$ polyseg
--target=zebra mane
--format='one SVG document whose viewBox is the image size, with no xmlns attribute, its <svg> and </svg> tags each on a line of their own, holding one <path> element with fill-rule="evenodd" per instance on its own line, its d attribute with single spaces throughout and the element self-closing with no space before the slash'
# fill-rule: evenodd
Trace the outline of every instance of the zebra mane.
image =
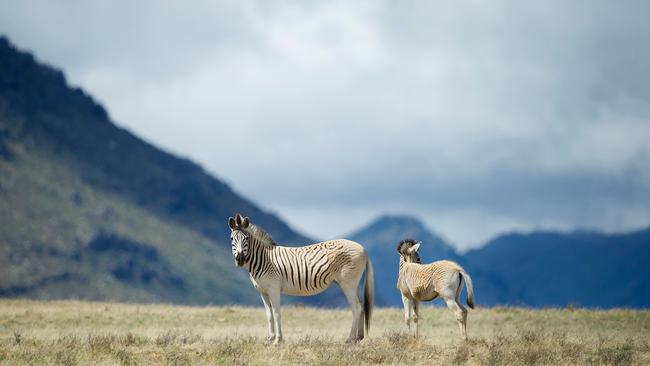
<svg viewBox="0 0 650 366">
<path fill-rule="evenodd" d="M 277 244 L 273 239 L 271 235 L 261 228 L 260 227 L 253 224 L 250 224 L 250 225 L 247 229 L 251 236 L 255 238 L 257 240 L 265 244 L 276 246 Z"/>
<path fill-rule="evenodd" d="M 399 242 L 398 246 L 397 247 L 397 251 L 401 254 L 403 254 L 403 250 L 411 247 L 419 243 L 419 241 L 409 238 L 408 238 Z M 413 252 L 412 256 L 414 257 L 415 263 L 421 263 L 421 258 L 418 252 L 416 251 L 417 252 Z"/>
<path fill-rule="evenodd" d="M 407 238 L 402 240 L 398 243 L 397 250 L 400 254 L 404 248 L 405 245 L 407 248 L 412 246 L 418 243 L 418 241 L 410 238 Z"/>
</svg>

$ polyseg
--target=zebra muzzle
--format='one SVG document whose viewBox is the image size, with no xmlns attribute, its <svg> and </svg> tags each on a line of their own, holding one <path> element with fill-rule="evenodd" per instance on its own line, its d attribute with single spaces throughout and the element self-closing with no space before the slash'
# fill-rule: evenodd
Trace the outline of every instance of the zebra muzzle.
<svg viewBox="0 0 650 366">
<path fill-rule="evenodd" d="M 242 253 L 238 253 L 235 257 L 236 263 L 238 266 L 242 266 L 244 263 L 244 255 Z"/>
</svg>

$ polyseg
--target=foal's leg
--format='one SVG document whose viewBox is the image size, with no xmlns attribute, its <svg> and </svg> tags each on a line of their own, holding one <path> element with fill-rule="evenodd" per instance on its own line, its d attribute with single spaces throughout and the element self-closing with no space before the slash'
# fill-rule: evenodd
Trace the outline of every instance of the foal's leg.
<svg viewBox="0 0 650 366">
<path fill-rule="evenodd" d="M 360 340 L 364 338 L 364 325 L 362 317 L 363 315 L 362 306 L 359 299 L 357 292 L 357 284 L 351 285 L 352 280 L 348 282 L 340 283 L 339 285 L 344 293 L 349 304 L 353 314 L 353 319 L 351 331 L 347 342 L 352 342 Z"/>
<path fill-rule="evenodd" d="M 412 301 L 413 305 L 413 320 L 415 327 L 415 336 L 417 339 L 419 335 L 418 330 L 419 310 L 419 301 L 415 300 Z"/>
<path fill-rule="evenodd" d="M 268 336 L 265 343 L 271 343 L 275 338 L 275 332 L 274 319 L 270 299 L 267 294 L 260 293 L 262 300 L 264 304 L 267 318 L 268 326 Z"/>
<path fill-rule="evenodd" d="M 463 285 L 464 278 L 460 277 L 459 286 L 456 292 L 455 301 L 458 307 L 461 309 L 462 313 L 462 319 L 461 332 L 462 334 L 464 339 L 467 339 L 467 332 L 466 328 L 467 322 L 467 313 L 468 313 L 467 309 L 463 306 L 461 301 L 460 300 L 460 295 Z"/>
<path fill-rule="evenodd" d="M 443 297 L 449 309 L 453 311 L 459 326 L 462 336 L 465 340 L 467 339 L 466 326 L 467 310 L 453 297 Z"/>
<path fill-rule="evenodd" d="M 281 316 L 280 311 L 281 293 L 279 288 L 274 287 L 269 289 L 268 294 L 270 301 L 275 328 L 275 339 L 274 344 L 278 344 L 283 342 L 283 337 L 281 327 Z"/>
<path fill-rule="evenodd" d="M 411 311 L 411 300 L 406 297 L 406 296 L 402 295 L 402 299 L 404 308 L 404 318 L 410 335 L 410 322 L 412 314 Z"/>
</svg>

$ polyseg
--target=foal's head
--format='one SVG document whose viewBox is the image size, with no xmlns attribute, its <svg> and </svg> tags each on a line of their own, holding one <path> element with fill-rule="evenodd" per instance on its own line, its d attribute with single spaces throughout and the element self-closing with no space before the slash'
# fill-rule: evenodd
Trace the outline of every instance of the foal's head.
<svg viewBox="0 0 650 366">
<path fill-rule="evenodd" d="M 231 230 L 232 251 L 235 261 L 238 266 L 242 266 L 244 263 L 249 251 L 249 241 L 250 235 L 246 230 L 250 225 L 250 221 L 248 217 L 242 217 L 238 212 L 235 218 L 231 217 L 228 219 L 228 223 Z"/>
<path fill-rule="evenodd" d="M 413 239 L 404 239 L 398 244 L 397 249 L 398 252 L 405 262 L 410 263 L 421 263 L 421 260 L 418 251 L 421 242 L 417 241 Z"/>
</svg>

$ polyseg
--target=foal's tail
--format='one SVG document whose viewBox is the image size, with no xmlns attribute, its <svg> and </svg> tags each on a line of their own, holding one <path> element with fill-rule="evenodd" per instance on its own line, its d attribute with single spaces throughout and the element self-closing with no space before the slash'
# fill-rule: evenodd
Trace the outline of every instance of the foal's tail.
<svg viewBox="0 0 650 366">
<path fill-rule="evenodd" d="M 372 311 L 374 300 L 374 277 L 372 264 L 369 258 L 367 258 L 366 266 L 366 270 L 364 284 L 364 301 L 363 306 L 365 323 L 366 333 L 367 334 L 369 333 Z"/>
<path fill-rule="evenodd" d="M 464 278 L 467 291 L 467 299 L 466 301 L 468 306 L 472 309 L 474 309 L 474 297 L 473 284 L 471 278 L 463 269 L 460 270 L 461 282 L 461 287 L 462 285 L 462 281 Z"/>
</svg>

